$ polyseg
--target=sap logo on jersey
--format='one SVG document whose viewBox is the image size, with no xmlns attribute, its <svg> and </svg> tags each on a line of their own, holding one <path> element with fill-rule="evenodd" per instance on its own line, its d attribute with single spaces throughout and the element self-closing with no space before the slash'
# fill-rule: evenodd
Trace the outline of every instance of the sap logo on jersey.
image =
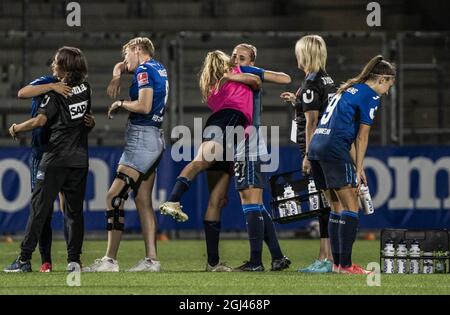
<svg viewBox="0 0 450 315">
<path fill-rule="evenodd" d="M 72 121 L 73 120 L 83 117 L 86 112 L 87 106 L 87 101 L 84 101 L 82 102 L 69 105 L 69 110 L 71 117 Z"/>
</svg>

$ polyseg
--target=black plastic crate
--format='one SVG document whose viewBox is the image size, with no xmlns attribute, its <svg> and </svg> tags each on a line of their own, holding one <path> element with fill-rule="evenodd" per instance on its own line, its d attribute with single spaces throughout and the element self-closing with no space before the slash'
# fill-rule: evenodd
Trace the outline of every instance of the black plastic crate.
<svg viewBox="0 0 450 315">
<path fill-rule="evenodd" d="M 273 221 L 283 224 L 313 218 L 325 214 L 331 210 L 329 207 L 325 207 L 321 198 L 321 192 L 309 193 L 308 189 L 309 181 L 309 177 L 304 176 L 301 170 L 296 170 L 294 171 L 278 174 L 271 176 L 269 181 L 270 183 L 272 199 L 270 203 L 271 207 Z M 279 208 L 282 203 L 286 203 L 288 201 L 294 201 L 301 206 L 302 211 L 298 214 L 280 217 Z M 295 197 L 277 200 L 278 196 L 283 196 L 285 183 L 289 183 L 295 193 Z M 319 209 L 315 210 L 311 210 L 309 200 L 309 196 L 317 196 L 319 199 Z"/>
<path fill-rule="evenodd" d="M 394 249 L 402 239 L 409 250 L 412 241 L 418 241 L 421 252 L 421 256 L 418 258 L 410 257 L 408 249 L 408 255 L 405 258 L 409 261 L 412 259 L 419 259 L 419 261 L 423 261 L 425 259 L 440 260 L 444 260 L 446 268 L 446 273 L 450 273 L 450 257 L 449 255 L 437 257 L 434 253 L 438 251 L 450 252 L 450 235 L 448 230 L 444 229 L 439 229 L 421 230 L 415 229 L 411 230 L 405 229 L 382 229 L 380 236 L 380 266 L 383 266 L 384 259 L 393 257 L 386 257 L 383 251 L 388 240 L 394 241 Z M 434 254 L 431 256 L 423 256 L 422 252 L 430 252 Z M 394 256 L 395 259 L 398 258 Z"/>
</svg>

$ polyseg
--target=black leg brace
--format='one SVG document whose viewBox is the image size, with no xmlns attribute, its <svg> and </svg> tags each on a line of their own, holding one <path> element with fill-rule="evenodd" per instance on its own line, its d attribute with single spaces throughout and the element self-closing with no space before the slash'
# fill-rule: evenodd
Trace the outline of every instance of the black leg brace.
<svg viewBox="0 0 450 315">
<path fill-rule="evenodd" d="M 107 222 L 106 227 L 108 231 L 115 230 L 124 231 L 124 224 L 119 221 L 120 218 L 124 218 L 125 214 L 124 210 L 120 208 L 121 203 L 128 199 L 128 192 L 129 188 L 136 192 L 137 190 L 136 184 L 134 180 L 130 177 L 124 173 L 118 172 L 115 177 L 124 181 L 125 185 L 122 189 L 117 196 L 113 197 L 112 201 L 112 205 L 113 210 L 106 210 L 106 219 L 113 218 L 113 222 L 111 223 Z"/>
</svg>

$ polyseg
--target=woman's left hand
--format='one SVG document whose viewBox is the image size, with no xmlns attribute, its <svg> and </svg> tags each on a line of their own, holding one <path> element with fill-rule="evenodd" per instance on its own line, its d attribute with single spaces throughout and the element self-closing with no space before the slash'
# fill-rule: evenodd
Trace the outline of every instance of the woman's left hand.
<svg viewBox="0 0 450 315">
<path fill-rule="evenodd" d="M 362 184 L 367 185 L 366 175 L 364 169 L 357 169 L 356 171 L 357 189 L 357 193 L 359 193 L 360 189 Z"/>
<path fill-rule="evenodd" d="M 86 127 L 91 128 L 95 127 L 96 122 L 95 120 L 95 116 L 90 114 L 86 114 L 84 118 L 84 123 Z"/>
<path fill-rule="evenodd" d="M 310 162 L 307 158 L 307 156 L 305 156 L 303 160 L 302 166 L 302 170 L 304 174 L 309 175 L 310 175 L 311 171 L 311 166 Z"/>
<path fill-rule="evenodd" d="M 9 133 L 14 140 L 16 140 L 16 136 L 17 136 L 15 129 L 16 125 L 14 122 L 9 129 Z"/>
<path fill-rule="evenodd" d="M 116 111 L 117 111 L 118 108 L 121 107 L 121 101 L 117 101 L 113 102 L 109 108 L 108 113 L 108 117 L 109 119 L 113 119 L 113 115 L 112 114 Z"/>
</svg>

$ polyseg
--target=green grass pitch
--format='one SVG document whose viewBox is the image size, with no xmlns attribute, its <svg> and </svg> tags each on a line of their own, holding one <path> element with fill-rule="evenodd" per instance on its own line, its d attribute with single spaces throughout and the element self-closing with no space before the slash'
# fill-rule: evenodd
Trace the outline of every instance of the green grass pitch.
<svg viewBox="0 0 450 315">
<path fill-rule="evenodd" d="M 371 294 L 450 294 L 450 274 L 442 275 L 382 275 L 380 287 L 369 287 L 366 282 L 366 276 L 333 274 L 319 275 L 300 274 L 295 270 L 311 262 L 318 251 L 318 240 L 282 240 L 281 244 L 285 253 L 293 262 L 290 269 L 282 272 L 270 272 L 270 258 L 266 247 L 264 251 L 264 262 L 267 272 L 259 273 L 205 273 L 205 243 L 200 240 L 180 240 L 159 243 L 158 250 L 163 269 L 162 273 L 81 273 L 81 287 L 69 287 L 66 283 L 67 272 L 64 272 L 66 255 L 64 243 L 59 241 L 53 243 L 54 272 L 46 274 L 37 273 L 40 261 L 38 252 L 34 254 L 33 273 L 19 274 L 10 274 L 0 273 L 0 294 L 160 294 L 175 294 L 192 295 L 217 294 Z M 221 244 L 221 258 L 232 266 L 239 266 L 248 256 L 248 242 L 244 240 L 223 240 Z M 143 241 L 122 241 L 118 259 L 122 270 L 126 270 L 143 257 Z M 363 265 L 378 260 L 379 241 L 357 241 L 354 250 L 354 261 Z M 106 241 L 86 241 L 84 245 L 83 263 L 90 264 L 95 258 L 103 257 L 106 246 Z M 19 242 L 11 244 L 0 243 L 0 263 L 2 267 L 12 262 L 18 252 Z"/>
</svg>

